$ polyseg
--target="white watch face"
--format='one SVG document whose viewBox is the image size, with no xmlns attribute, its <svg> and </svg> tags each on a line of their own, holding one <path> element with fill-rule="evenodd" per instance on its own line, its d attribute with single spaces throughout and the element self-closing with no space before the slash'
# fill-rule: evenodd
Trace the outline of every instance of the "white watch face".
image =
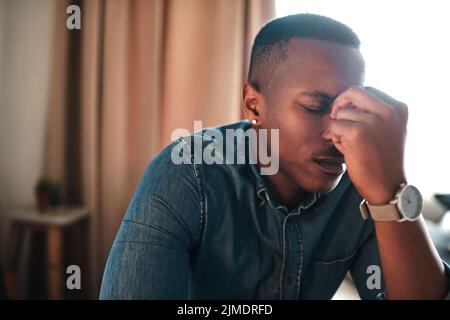
<svg viewBox="0 0 450 320">
<path fill-rule="evenodd" d="M 399 201 L 398 206 L 400 211 L 407 220 L 415 220 L 420 216 L 422 209 L 422 197 L 418 189 L 411 185 L 407 185 L 401 192 L 399 196 Z"/>
</svg>

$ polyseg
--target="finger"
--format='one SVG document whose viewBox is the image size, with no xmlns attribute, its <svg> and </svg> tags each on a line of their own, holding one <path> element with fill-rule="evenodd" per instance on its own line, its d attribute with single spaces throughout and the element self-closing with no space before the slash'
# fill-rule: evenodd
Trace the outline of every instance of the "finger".
<svg viewBox="0 0 450 320">
<path fill-rule="evenodd" d="M 373 121 L 375 116 L 374 114 L 367 112 L 363 111 L 353 107 L 354 108 L 345 107 L 347 108 L 341 108 L 336 112 L 336 116 L 335 119 L 338 120 L 347 120 L 355 122 L 369 123 Z"/>
<path fill-rule="evenodd" d="M 392 106 L 398 110 L 400 114 L 403 118 L 407 120 L 408 116 L 408 106 L 404 103 L 395 99 L 383 92 L 373 87 L 367 86 L 366 85 L 365 90 L 371 93 L 388 104 Z"/>
<path fill-rule="evenodd" d="M 346 145 L 347 137 L 350 133 L 354 131 L 356 123 L 352 121 L 348 120 L 334 120 L 330 122 L 327 134 L 327 138 L 332 139 L 333 144 L 339 152 L 341 152 L 345 157 L 346 149 Z"/>
<path fill-rule="evenodd" d="M 344 108 L 349 106 L 353 106 L 364 111 L 368 112 L 382 116 L 386 116 L 392 108 L 391 106 L 382 100 L 371 93 L 358 86 L 352 86 L 337 97 L 332 104 L 330 116 L 334 120 L 336 116 L 336 113 L 339 109 Z"/>
<path fill-rule="evenodd" d="M 335 137 L 333 137 L 332 140 L 332 142 L 334 146 L 344 157 L 345 159 L 346 149 L 342 143 L 341 140 Z"/>
<path fill-rule="evenodd" d="M 402 104 L 403 103 L 393 98 L 380 90 L 370 86 L 365 86 L 364 89 L 369 92 L 373 95 L 377 97 L 390 105 L 394 106 Z"/>
<path fill-rule="evenodd" d="M 341 141 L 343 139 L 353 134 L 359 125 L 358 123 L 350 120 L 334 120 L 330 122 L 330 123 L 328 131 L 330 136 L 334 139 Z"/>
</svg>

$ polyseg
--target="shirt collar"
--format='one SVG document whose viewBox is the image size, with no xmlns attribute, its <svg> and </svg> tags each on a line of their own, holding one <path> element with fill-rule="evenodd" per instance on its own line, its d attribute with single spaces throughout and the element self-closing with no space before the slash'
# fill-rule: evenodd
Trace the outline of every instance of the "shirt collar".
<svg viewBox="0 0 450 320">
<path fill-rule="evenodd" d="M 290 211 L 287 207 L 278 203 L 270 193 L 267 185 L 263 178 L 260 174 L 259 170 L 259 166 L 256 164 L 249 164 L 251 173 L 254 178 L 256 187 L 256 192 L 258 197 L 260 201 L 259 205 L 262 206 L 267 203 L 274 209 L 287 213 L 296 214 L 300 214 L 301 210 L 307 209 L 316 203 L 316 201 L 320 198 L 321 194 L 319 193 L 313 193 L 307 198 Z"/>
</svg>

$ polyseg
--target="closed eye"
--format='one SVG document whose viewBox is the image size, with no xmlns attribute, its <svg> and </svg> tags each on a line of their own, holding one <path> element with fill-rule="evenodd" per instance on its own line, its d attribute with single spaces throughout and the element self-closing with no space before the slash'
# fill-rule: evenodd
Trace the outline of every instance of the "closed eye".
<svg viewBox="0 0 450 320">
<path fill-rule="evenodd" d="M 316 114 L 323 114 L 329 111 L 330 104 L 324 104 L 320 106 L 315 106 L 299 103 L 299 107 L 300 105 L 305 111 Z"/>
</svg>

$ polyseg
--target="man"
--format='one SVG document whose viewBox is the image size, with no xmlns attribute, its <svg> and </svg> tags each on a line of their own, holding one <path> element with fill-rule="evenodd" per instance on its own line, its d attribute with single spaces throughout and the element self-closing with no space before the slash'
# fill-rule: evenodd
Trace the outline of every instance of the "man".
<svg viewBox="0 0 450 320">
<path fill-rule="evenodd" d="M 270 138 L 266 146 L 279 158 L 279 170 L 274 174 L 262 176 L 261 171 L 267 164 L 262 162 L 255 144 L 249 143 L 257 155 L 257 163 L 208 163 L 195 161 L 198 154 L 192 147 L 199 138 L 204 148 L 214 140 L 206 131 L 173 143 L 159 154 L 149 166 L 130 205 L 112 248 L 105 271 L 100 297 L 106 299 L 331 299 L 349 270 L 360 296 L 365 299 L 442 299 L 448 294 L 448 267 L 440 259 L 427 233 L 420 213 L 422 200 L 417 189 L 409 185 L 404 170 L 403 162 L 408 106 L 373 88 L 363 87 L 364 62 L 359 50 L 359 40 L 352 30 L 337 21 L 317 15 L 299 14 L 274 20 L 263 27 L 256 37 L 252 49 L 248 80 L 243 89 L 243 109 L 247 120 L 216 129 L 225 135 L 227 129 L 259 132 L 264 129 L 279 130 L 279 141 Z M 180 143 L 191 162 L 183 164 L 174 164 L 173 157 Z M 226 140 L 226 148 L 239 148 L 243 140 Z"/>
</svg>

